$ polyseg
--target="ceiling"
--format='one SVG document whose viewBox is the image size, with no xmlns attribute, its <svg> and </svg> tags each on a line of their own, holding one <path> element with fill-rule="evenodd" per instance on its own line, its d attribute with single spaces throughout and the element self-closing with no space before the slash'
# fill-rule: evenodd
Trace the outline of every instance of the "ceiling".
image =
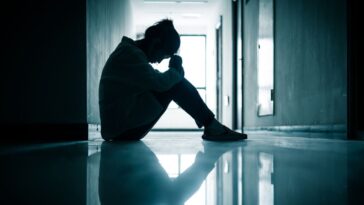
<svg viewBox="0 0 364 205">
<path fill-rule="evenodd" d="M 137 31 L 142 30 L 147 26 L 151 25 L 160 20 L 164 18 L 168 18 L 173 20 L 175 25 L 177 29 L 183 27 L 189 26 L 190 27 L 197 27 L 206 25 L 216 13 L 216 10 L 221 0 L 175 0 L 177 1 L 169 0 L 131 0 L 134 18 L 133 19 Z"/>
</svg>

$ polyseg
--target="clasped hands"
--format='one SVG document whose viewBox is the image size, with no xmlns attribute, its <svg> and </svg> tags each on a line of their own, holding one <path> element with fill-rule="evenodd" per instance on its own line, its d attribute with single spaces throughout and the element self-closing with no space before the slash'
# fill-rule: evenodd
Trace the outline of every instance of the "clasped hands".
<svg viewBox="0 0 364 205">
<path fill-rule="evenodd" d="M 184 76 L 184 70 L 182 66 L 182 59 L 181 57 L 177 55 L 174 55 L 170 58 L 169 63 L 169 67 L 170 69 L 174 69 L 180 74 L 183 76 Z"/>
</svg>

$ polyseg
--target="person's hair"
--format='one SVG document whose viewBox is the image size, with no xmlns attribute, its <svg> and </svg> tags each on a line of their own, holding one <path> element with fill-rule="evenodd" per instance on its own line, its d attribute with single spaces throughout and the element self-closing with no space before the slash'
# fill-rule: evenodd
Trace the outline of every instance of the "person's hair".
<svg viewBox="0 0 364 205">
<path fill-rule="evenodd" d="M 172 55 L 176 53 L 179 48 L 180 44 L 180 37 L 178 33 L 175 29 L 173 23 L 173 21 L 169 19 L 164 19 L 158 22 L 146 29 L 144 36 L 145 40 L 149 41 L 157 38 L 161 40 L 161 46 L 168 54 Z"/>
</svg>

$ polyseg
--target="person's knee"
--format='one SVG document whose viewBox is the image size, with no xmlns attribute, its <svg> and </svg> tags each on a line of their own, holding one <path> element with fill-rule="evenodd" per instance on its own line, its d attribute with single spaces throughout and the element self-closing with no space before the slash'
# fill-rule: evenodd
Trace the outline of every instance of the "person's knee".
<svg viewBox="0 0 364 205">
<path fill-rule="evenodd" d="M 194 87 L 187 79 L 183 78 L 183 79 L 174 85 L 169 91 L 170 92 L 174 92 L 172 93 L 179 92 L 182 90 L 187 90 L 185 89 L 189 90 L 190 88 L 194 88 Z"/>
</svg>

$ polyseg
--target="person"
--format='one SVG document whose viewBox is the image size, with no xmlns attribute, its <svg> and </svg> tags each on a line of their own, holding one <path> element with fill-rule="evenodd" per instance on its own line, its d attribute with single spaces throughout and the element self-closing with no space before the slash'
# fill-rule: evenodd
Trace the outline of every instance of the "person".
<svg viewBox="0 0 364 205">
<path fill-rule="evenodd" d="M 204 127 L 204 132 L 202 136 L 203 140 L 223 141 L 242 140 L 247 138 L 247 135 L 233 131 L 216 120 L 213 113 L 202 100 L 196 89 L 184 76 L 184 70 L 182 64 L 182 58 L 176 54 L 180 45 L 180 38 L 178 33 L 175 29 L 172 20 L 168 19 L 164 19 L 146 29 L 143 39 L 135 41 L 125 36 L 115 50 L 110 55 L 102 71 L 99 87 L 99 102 L 101 126 L 101 134 L 104 140 L 140 140 L 148 133 L 166 110 L 170 102 L 173 100 L 195 120 L 198 127 Z M 169 63 L 169 69 L 164 72 L 160 72 L 152 67 L 151 63 L 159 63 L 166 58 L 170 58 Z"/>
</svg>

